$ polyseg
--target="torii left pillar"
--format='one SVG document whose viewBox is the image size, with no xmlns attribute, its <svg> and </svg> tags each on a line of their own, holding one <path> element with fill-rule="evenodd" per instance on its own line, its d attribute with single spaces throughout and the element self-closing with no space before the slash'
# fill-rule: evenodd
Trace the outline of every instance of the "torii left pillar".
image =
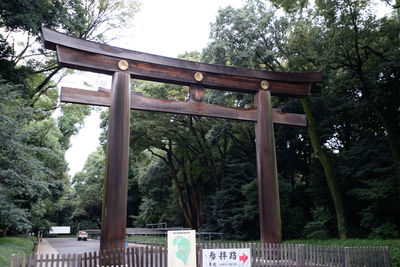
<svg viewBox="0 0 400 267">
<path fill-rule="evenodd" d="M 126 72 L 115 72 L 113 76 L 109 114 L 109 122 L 107 142 L 106 162 L 102 211 L 102 219 L 100 251 L 118 248 L 123 248 L 125 243 L 126 229 L 127 191 L 128 175 L 129 153 L 130 117 L 130 74 Z"/>
</svg>

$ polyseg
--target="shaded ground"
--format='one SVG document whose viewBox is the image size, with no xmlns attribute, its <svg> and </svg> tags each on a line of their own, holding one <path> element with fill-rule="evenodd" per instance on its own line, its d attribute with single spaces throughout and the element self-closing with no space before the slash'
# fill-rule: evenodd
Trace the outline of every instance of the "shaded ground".
<svg viewBox="0 0 400 267">
<path fill-rule="evenodd" d="M 81 241 L 77 241 L 77 239 L 75 238 L 46 238 L 48 239 L 44 239 L 47 241 L 51 248 L 49 249 L 55 249 L 58 253 L 62 254 L 66 254 L 71 253 L 69 254 L 79 253 L 99 251 L 100 246 L 100 242 L 97 240 Z"/>
</svg>

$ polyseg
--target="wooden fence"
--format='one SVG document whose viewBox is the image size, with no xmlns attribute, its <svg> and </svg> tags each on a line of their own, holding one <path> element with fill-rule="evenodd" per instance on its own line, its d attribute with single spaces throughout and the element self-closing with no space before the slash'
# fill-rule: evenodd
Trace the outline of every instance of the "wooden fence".
<svg viewBox="0 0 400 267">
<path fill-rule="evenodd" d="M 259 244 L 238 243 L 234 244 L 199 244 L 197 248 L 197 266 L 202 267 L 202 249 L 239 248 L 251 248 L 252 262 L 251 266 L 255 267 L 274 266 L 309 267 L 313 266 L 326 267 L 391 267 L 390 263 L 388 247 L 373 247 L 355 248 L 300 245 L 272 244 Z M 11 263 L 11 267 L 86 267 L 109 266 L 142 267 L 167 267 L 167 259 L 168 255 L 167 248 L 162 246 L 143 246 L 141 247 L 131 247 L 121 250 L 115 250 L 107 251 L 102 253 L 96 252 L 73 254 L 31 255 L 28 256 L 12 255 Z"/>
</svg>

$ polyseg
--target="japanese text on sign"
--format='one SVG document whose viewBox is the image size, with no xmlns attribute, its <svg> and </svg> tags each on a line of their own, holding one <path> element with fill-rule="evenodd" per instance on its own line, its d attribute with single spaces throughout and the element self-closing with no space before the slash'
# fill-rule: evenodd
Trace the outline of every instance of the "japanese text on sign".
<svg viewBox="0 0 400 267">
<path fill-rule="evenodd" d="M 249 248 L 245 249 L 237 249 L 233 248 L 231 249 L 203 249 L 203 267 L 251 267 L 251 256 Z"/>
</svg>

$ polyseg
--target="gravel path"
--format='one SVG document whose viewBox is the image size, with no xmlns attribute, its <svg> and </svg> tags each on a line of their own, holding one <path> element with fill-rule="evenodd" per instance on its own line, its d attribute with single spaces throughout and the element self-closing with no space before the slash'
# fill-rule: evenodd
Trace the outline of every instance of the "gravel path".
<svg viewBox="0 0 400 267">
<path fill-rule="evenodd" d="M 99 251 L 100 246 L 100 242 L 98 240 L 78 241 L 74 238 L 45 238 L 39 246 L 38 250 L 38 254 L 66 254 L 70 253 L 71 254 L 89 252 Z"/>
</svg>

